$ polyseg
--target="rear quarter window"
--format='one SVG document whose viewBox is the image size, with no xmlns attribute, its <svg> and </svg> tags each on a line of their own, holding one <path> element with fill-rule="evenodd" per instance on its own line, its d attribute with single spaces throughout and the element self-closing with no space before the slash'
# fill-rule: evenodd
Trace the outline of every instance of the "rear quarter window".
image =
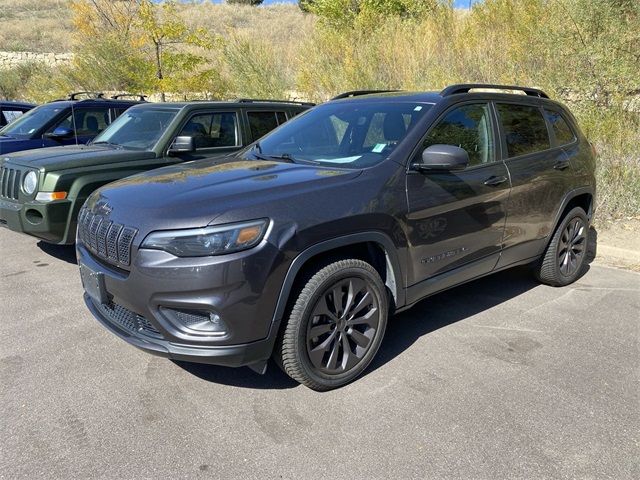
<svg viewBox="0 0 640 480">
<path fill-rule="evenodd" d="M 558 146 L 566 145 L 571 143 L 576 139 L 576 135 L 568 123 L 560 113 L 555 111 L 545 109 L 545 115 L 554 133 L 555 139 Z"/>
<path fill-rule="evenodd" d="M 24 112 L 23 110 L 11 109 L 2 109 L 2 114 L 5 124 L 11 123 L 14 120 L 21 116 Z"/>
<path fill-rule="evenodd" d="M 497 108 L 505 138 L 509 157 L 514 157 L 533 153 L 549 149 L 551 146 L 549 135 L 545 120 L 539 108 L 534 106 L 511 104 L 505 104 L 497 103 Z"/>
</svg>

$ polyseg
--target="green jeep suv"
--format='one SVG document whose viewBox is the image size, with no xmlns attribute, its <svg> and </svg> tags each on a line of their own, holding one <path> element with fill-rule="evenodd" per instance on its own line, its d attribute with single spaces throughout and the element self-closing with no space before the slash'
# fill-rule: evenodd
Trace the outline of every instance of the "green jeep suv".
<svg viewBox="0 0 640 480">
<path fill-rule="evenodd" d="M 143 104 L 130 108 L 89 144 L 47 148 L 16 153 L 3 157 L 0 166 L 0 226 L 37 237 L 49 243 L 72 244 L 75 240 L 78 212 L 89 195 L 100 186 L 131 175 L 163 166 L 232 153 L 249 144 L 312 105 L 308 103 L 243 99 L 234 101 Z"/>
</svg>

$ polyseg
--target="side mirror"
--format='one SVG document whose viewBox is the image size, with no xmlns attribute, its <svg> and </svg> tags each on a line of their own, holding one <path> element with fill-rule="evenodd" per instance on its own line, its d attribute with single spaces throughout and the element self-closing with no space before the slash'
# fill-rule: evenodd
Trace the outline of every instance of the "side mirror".
<svg viewBox="0 0 640 480">
<path fill-rule="evenodd" d="M 421 171 L 448 171 L 461 170 L 467 167 L 469 163 L 469 157 L 467 151 L 457 146 L 441 144 L 437 144 L 427 147 L 422 153 L 421 162 L 412 164 L 414 169 Z"/>
<path fill-rule="evenodd" d="M 189 136 L 177 136 L 174 141 L 170 147 L 168 153 L 171 154 L 191 153 L 196 150 L 195 145 L 195 141 L 193 137 Z"/>
<path fill-rule="evenodd" d="M 51 139 L 56 140 L 62 140 L 71 138 L 74 136 L 74 132 L 72 129 L 65 127 L 57 127 L 51 132 L 46 133 L 44 136 Z"/>
</svg>

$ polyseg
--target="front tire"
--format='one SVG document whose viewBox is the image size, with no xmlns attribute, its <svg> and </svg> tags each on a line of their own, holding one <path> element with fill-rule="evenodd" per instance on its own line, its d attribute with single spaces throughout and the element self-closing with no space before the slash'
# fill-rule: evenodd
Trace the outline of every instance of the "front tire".
<svg viewBox="0 0 640 480">
<path fill-rule="evenodd" d="M 376 354 L 382 341 L 387 323 L 389 303 L 384 283 L 375 269 L 363 260 L 349 259 L 335 262 L 319 270 L 306 283 L 299 294 L 288 318 L 276 353 L 278 362 L 290 377 L 309 388 L 319 391 L 325 391 L 346 385 L 362 374 Z"/>
<path fill-rule="evenodd" d="M 547 285 L 559 287 L 571 284 L 585 273 L 587 264 L 586 259 L 589 230 L 589 221 L 586 214 L 582 208 L 576 207 L 568 212 L 557 228 L 542 258 L 536 267 L 534 272 L 537 279 Z"/>
</svg>

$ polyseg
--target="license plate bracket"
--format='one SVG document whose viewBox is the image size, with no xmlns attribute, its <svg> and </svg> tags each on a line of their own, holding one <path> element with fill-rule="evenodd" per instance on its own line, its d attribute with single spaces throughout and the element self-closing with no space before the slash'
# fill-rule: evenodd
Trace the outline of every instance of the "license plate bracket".
<svg viewBox="0 0 640 480">
<path fill-rule="evenodd" d="M 82 263 L 79 263 L 81 278 L 83 286 L 87 294 L 95 301 L 100 304 L 107 304 L 108 300 L 104 280 L 104 275 L 100 272 L 96 272 Z"/>
</svg>

